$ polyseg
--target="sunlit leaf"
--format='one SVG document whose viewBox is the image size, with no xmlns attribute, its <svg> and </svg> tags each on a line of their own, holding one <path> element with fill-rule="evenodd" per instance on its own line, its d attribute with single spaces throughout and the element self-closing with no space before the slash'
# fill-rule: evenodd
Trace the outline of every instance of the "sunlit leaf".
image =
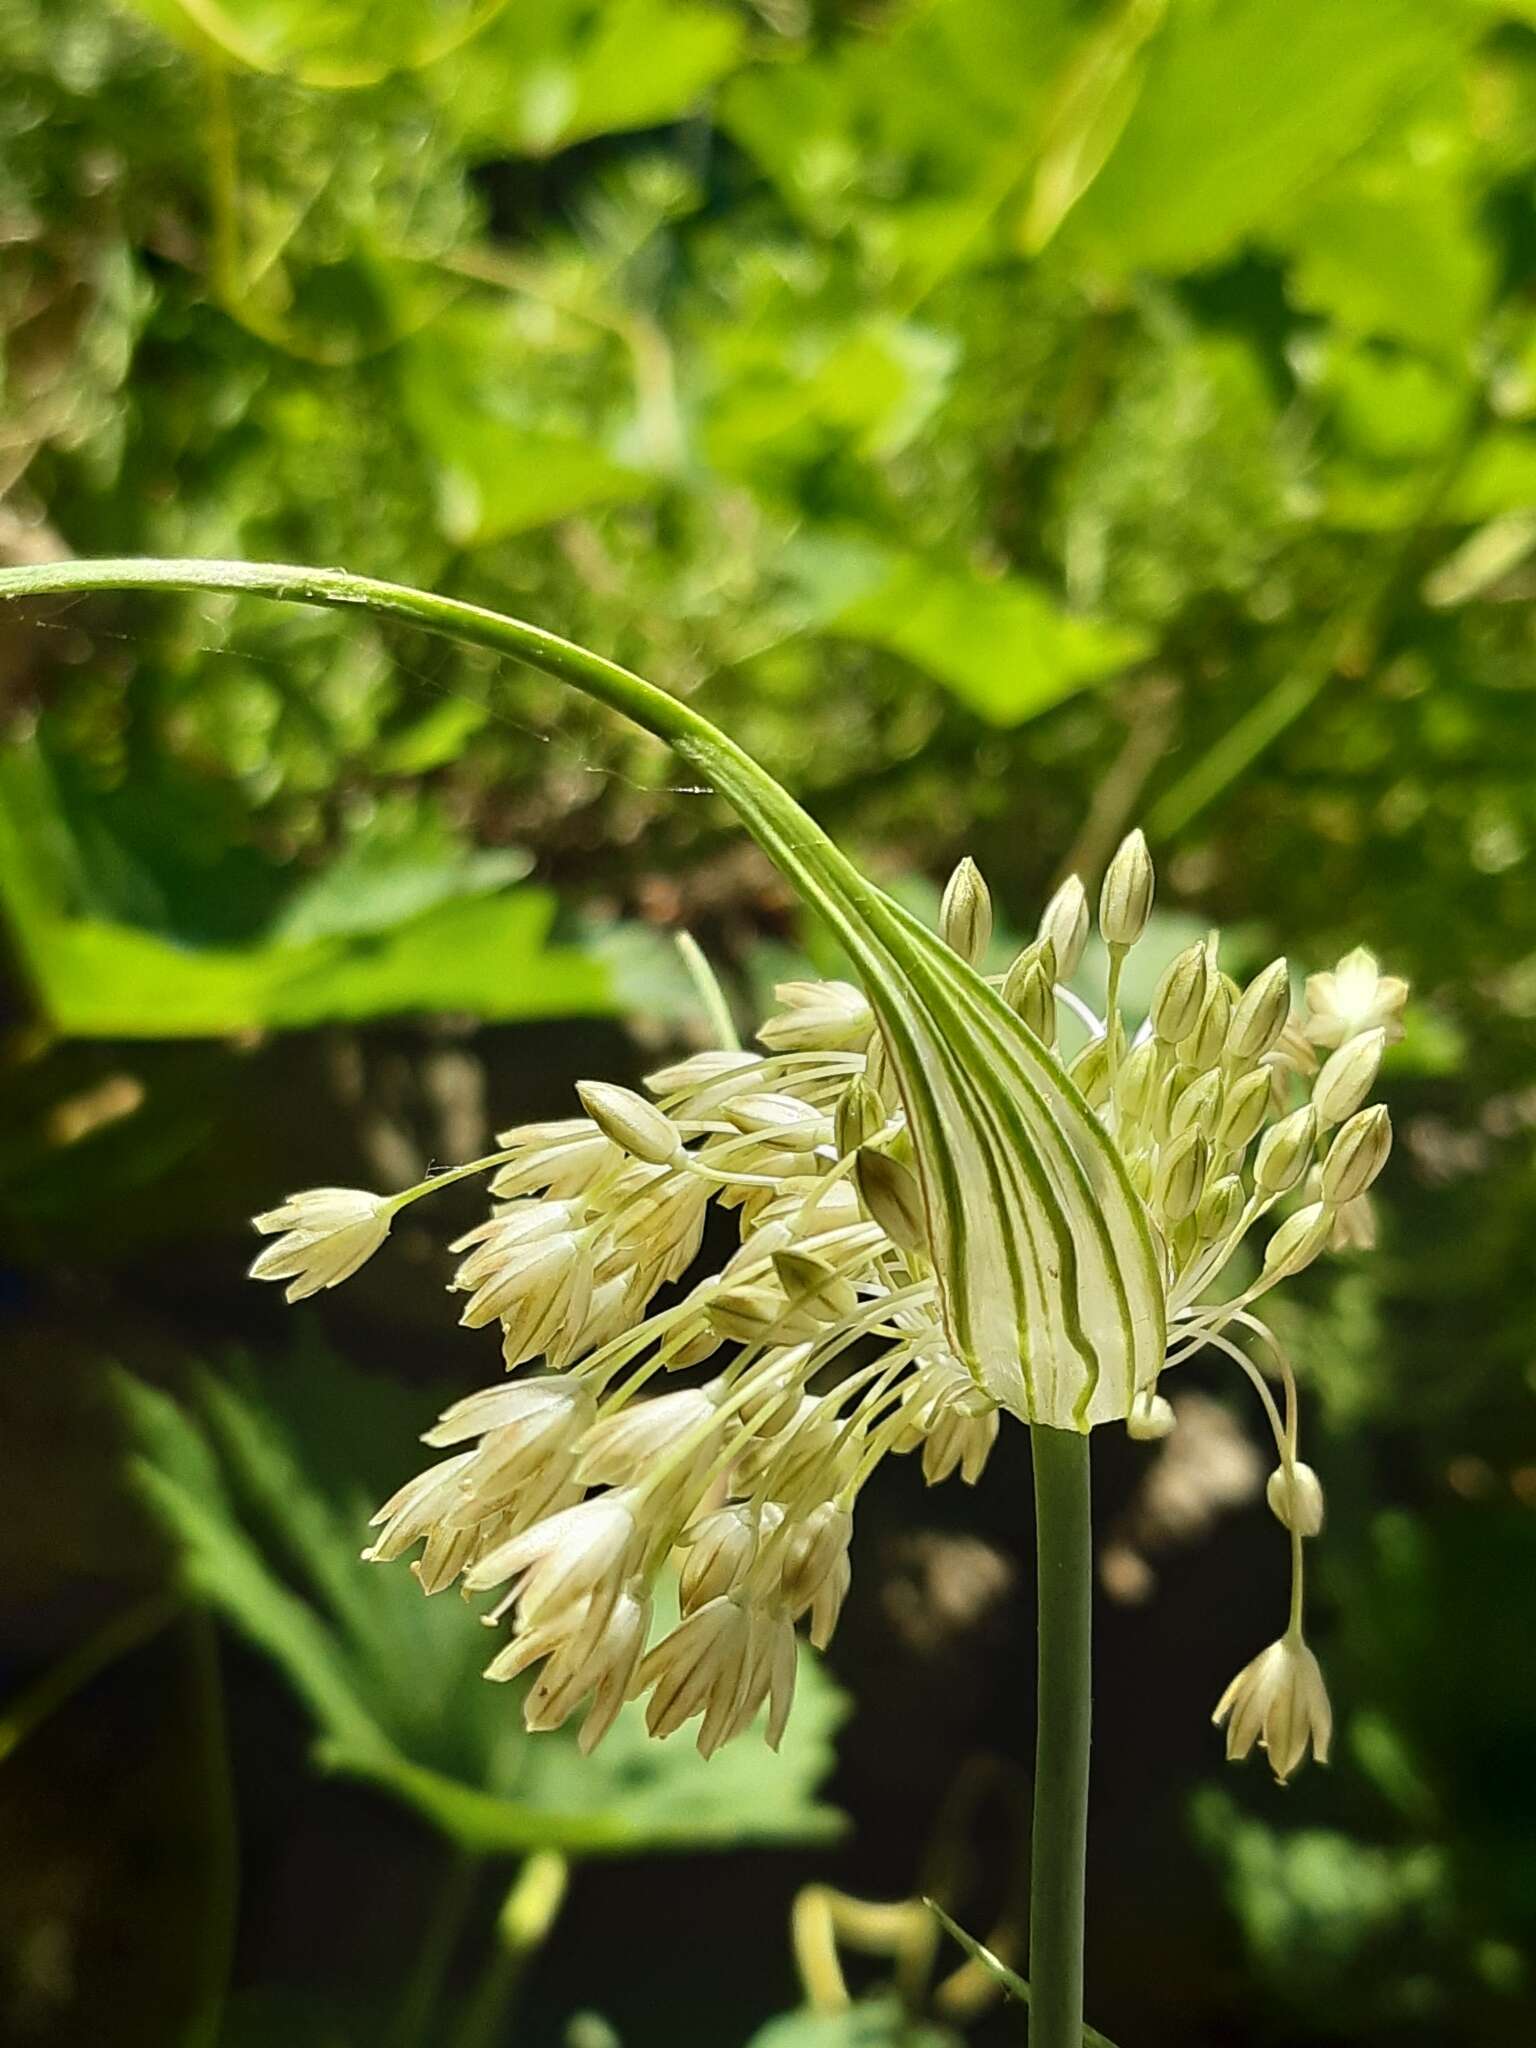
<svg viewBox="0 0 1536 2048">
<path fill-rule="evenodd" d="M 973 710 L 996 725 L 1013 725 L 1042 711 L 1086 685 L 1123 670 L 1147 650 L 1147 639 L 1135 630 L 1070 616 L 1043 587 L 1018 576 L 989 579 L 942 570 L 918 556 L 890 557 L 873 586 L 830 619 L 823 630 L 886 647 L 933 675 Z"/>
<path fill-rule="evenodd" d="M 1265 225 L 1273 207 L 1368 139 L 1386 114 L 1453 61 L 1476 20 L 1471 9 L 1439 0 L 1352 0 L 1349 5 L 1277 8 L 1267 0 L 1208 0 L 1208 4 L 1174 6 L 1150 46 L 1141 93 L 1111 156 L 1071 217 L 1072 230 L 1102 261 L 1173 272 L 1215 261 Z"/>
<path fill-rule="evenodd" d="M 547 890 L 501 887 L 508 870 L 504 860 L 374 873 L 367 895 L 358 869 L 293 900 L 294 934 L 276 934 L 243 947 L 198 945 L 91 913 L 72 891 L 70 839 L 37 750 L 17 747 L 0 757 L 0 900 L 41 1010 L 53 1029 L 71 1036 L 196 1037 L 412 1012 L 465 1010 L 486 1017 L 592 1014 L 610 1007 L 607 975 L 598 963 L 547 942 L 556 907 Z"/>
</svg>

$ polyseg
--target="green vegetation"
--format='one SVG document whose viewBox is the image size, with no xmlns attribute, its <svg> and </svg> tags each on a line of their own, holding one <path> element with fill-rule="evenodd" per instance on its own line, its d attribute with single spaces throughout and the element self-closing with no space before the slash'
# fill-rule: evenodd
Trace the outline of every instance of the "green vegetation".
<svg viewBox="0 0 1536 2048">
<path fill-rule="evenodd" d="M 138 551 L 332 563 L 498 605 L 608 653 L 700 705 L 916 904 L 970 850 L 1020 933 L 1064 867 L 1095 876 L 1129 824 L 1146 825 L 1162 878 L 1160 958 L 1219 920 L 1264 960 L 1283 931 L 1303 972 L 1363 939 L 1415 992 L 1384 1077 L 1401 1136 L 1380 1197 L 1382 1253 L 1308 1278 L 1283 1330 L 1306 1369 L 1330 1511 L 1317 1632 L 1341 1715 L 1335 1766 L 1285 1792 L 1224 1769 L 1203 1717 L 1250 1644 L 1263 1505 L 1229 1508 L 1186 1548 L 1148 1521 L 1143 1458 L 1100 1457 L 1104 1546 L 1156 1567 L 1145 1605 L 1102 1603 L 1089 2011 L 1123 2048 L 1206 2042 L 1525 2043 L 1536 2020 L 1536 1781 L 1529 1587 L 1536 1567 L 1533 1017 L 1536 1013 L 1536 13 L 1527 0 L 871 0 L 0 0 L 0 560 Z M 532 2043 L 944 2040 L 955 2011 L 908 2022 L 875 1966 L 856 2013 L 795 2018 L 787 1918 L 802 1883 L 916 1895 L 941 1800 L 969 1754 L 1028 1758 L 1012 1608 L 925 1654 L 943 1604 L 912 1563 L 914 1532 L 1024 1568 L 1018 1498 L 887 1492 L 832 1664 L 853 1716 L 830 1784 L 833 1689 L 810 1674 L 784 1760 L 526 1742 L 449 1604 L 353 1564 L 363 1505 L 410 1465 L 410 1437 L 476 1370 L 382 1261 L 314 1316 L 303 1352 L 241 1279 L 247 1215 L 309 1179 L 392 1183 L 477 1148 L 488 1126 L 566 1110 L 590 1048 L 698 1042 L 698 1002 L 669 938 L 692 928 L 740 995 L 825 952 L 731 820 L 660 749 L 531 671 L 374 622 L 261 603 L 121 595 L 8 615 L 0 648 L 0 896 L 14 1005 L 0 1073 L 0 1419 L 15 1451 L 0 1736 L 0 2031 L 43 2043 L 452 2041 L 432 2011 L 495 2041 L 501 1978 L 475 1978 L 516 1853 L 590 1853 L 545 1956 L 514 1961 Z M 941 1896 L 987 1943 L 1012 1848 L 979 1830 L 972 1873 Z M 110 1629 L 171 1584 L 191 1605 L 148 1641 Z M 991 2007 L 966 2038 L 1016 2039 L 1018 2010 Z"/>
</svg>

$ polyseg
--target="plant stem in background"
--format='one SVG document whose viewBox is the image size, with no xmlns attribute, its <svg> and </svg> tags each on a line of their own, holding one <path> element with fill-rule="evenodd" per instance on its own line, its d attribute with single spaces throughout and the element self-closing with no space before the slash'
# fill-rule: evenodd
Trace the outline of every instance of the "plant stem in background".
<svg viewBox="0 0 1536 2048">
<path fill-rule="evenodd" d="M 421 1948 L 402 1996 L 390 2040 L 393 2048 L 426 2048 L 443 1985 L 483 1868 L 481 1858 L 456 1850 L 439 1880 L 435 1908 L 428 1921 Z"/>
<path fill-rule="evenodd" d="M 1031 1431 L 1035 1488 L 1038 1601 L 1037 1738 L 1031 1873 L 1029 1976 L 1031 1991 L 1029 2038 L 1033 2048 L 1079 2048 L 1083 2040 L 1084 1895 L 1091 1710 L 1091 1638 L 1092 1560 L 1089 1438 L 1085 1435 L 1035 1424 Z"/>
<path fill-rule="evenodd" d="M 567 1859 L 554 1850 L 539 1850 L 523 1863 L 499 1910 L 495 1927 L 496 1947 L 472 1995 L 457 2040 L 457 2048 L 489 2048 L 498 2038 L 510 2005 L 529 1964 L 545 1941 L 563 1904 L 570 1876 Z"/>
</svg>

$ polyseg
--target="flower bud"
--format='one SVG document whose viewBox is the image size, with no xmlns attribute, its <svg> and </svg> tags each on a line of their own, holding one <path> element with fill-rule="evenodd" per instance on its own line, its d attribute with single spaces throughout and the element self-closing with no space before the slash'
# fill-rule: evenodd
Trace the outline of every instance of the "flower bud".
<svg viewBox="0 0 1536 2048">
<path fill-rule="evenodd" d="M 1255 1186 L 1266 1195 L 1276 1196 L 1289 1192 L 1301 1180 L 1310 1163 L 1317 1133 L 1317 1119 L 1311 1105 L 1305 1105 L 1271 1127 L 1265 1134 L 1257 1154 L 1254 1169 Z"/>
<path fill-rule="evenodd" d="M 796 1153 L 812 1152 L 831 1135 L 826 1119 L 813 1108 L 796 1097 L 781 1093 L 759 1092 L 742 1096 L 723 1107 L 724 1118 L 743 1134 L 761 1136 L 774 1149 Z"/>
<path fill-rule="evenodd" d="M 1322 1167 L 1321 1190 L 1323 1199 L 1331 1206 L 1344 1206 L 1364 1194 L 1382 1170 L 1391 1151 L 1392 1135 L 1389 1113 L 1384 1105 L 1378 1104 L 1356 1113 L 1339 1129 Z"/>
<path fill-rule="evenodd" d="M 1224 1151 L 1238 1155 L 1242 1154 L 1263 1126 L 1269 1113 L 1271 1094 L 1271 1078 L 1268 1068 L 1260 1068 L 1237 1079 L 1226 1096 L 1217 1132 L 1217 1142 Z"/>
<path fill-rule="evenodd" d="M 1028 949 L 1014 964 L 1006 978 L 1002 992 L 1005 1000 L 1041 1044 L 1049 1045 L 1054 1041 L 1056 1028 L 1056 1002 L 1053 976 L 1045 965 L 1046 956 L 1054 960 L 1054 947 L 1047 941 L 1045 946 Z"/>
<path fill-rule="evenodd" d="M 1324 1065 L 1313 1088 L 1312 1100 L 1320 1123 L 1323 1127 L 1342 1122 L 1361 1107 L 1375 1082 L 1386 1040 L 1385 1030 L 1378 1027 L 1348 1041 L 1330 1056 Z"/>
<path fill-rule="evenodd" d="M 1308 1538 L 1316 1536 L 1322 1528 L 1324 1517 L 1324 1496 L 1320 1480 L 1311 1465 L 1298 1461 L 1288 1468 L 1282 1465 L 1272 1472 L 1266 1485 L 1266 1499 L 1277 1520 L 1289 1530 Z"/>
<path fill-rule="evenodd" d="M 982 961 L 990 942 L 993 926 L 993 914 L 990 892 L 974 861 L 966 855 L 953 871 L 942 897 L 939 922 L 942 939 L 962 958 L 974 966 Z"/>
<path fill-rule="evenodd" d="M 1206 1139 L 1212 1137 L 1220 1117 L 1223 1093 L 1222 1079 L 1219 1071 L 1213 1069 L 1203 1074 L 1182 1093 L 1172 1110 L 1170 1121 L 1170 1134 L 1176 1137 L 1191 1129 L 1198 1130 Z"/>
<path fill-rule="evenodd" d="M 1200 1199 L 1209 1162 L 1209 1147 L 1197 1131 L 1187 1131 L 1164 1148 L 1154 1183 L 1154 1204 L 1166 1223 L 1179 1224 L 1195 1212 Z"/>
<path fill-rule="evenodd" d="M 850 1315 L 857 1306 L 857 1295 L 852 1284 L 823 1259 L 803 1251 L 781 1250 L 771 1255 L 774 1270 L 791 1306 L 830 1319 Z"/>
<path fill-rule="evenodd" d="M 874 1018 L 863 992 L 849 983 L 835 981 L 792 981 L 777 985 L 774 992 L 784 1010 L 765 1021 L 757 1034 L 760 1043 L 775 1053 L 805 1050 L 859 1050 L 868 1043 L 874 1030 Z"/>
<path fill-rule="evenodd" d="M 1227 1174 L 1210 1183 L 1200 1201 L 1196 1214 L 1197 1231 L 1203 1242 L 1216 1243 L 1226 1238 L 1236 1226 L 1245 1206 L 1245 1196 L 1241 1181 L 1236 1175 Z"/>
<path fill-rule="evenodd" d="M 1175 1427 L 1177 1417 L 1167 1398 L 1149 1390 L 1143 1390 L 1136 1395 L 1126 1423 L 1128 1435 L 1135 1441 L 1154 1441 L 1166 1437 Z"/>
<path fill-rule="evenodd" d="M 1049 941 L 1055 948 L 1054 978 L 1067 982 L 1074 975 L 1081 961 L 1088 933 L 1089 918 L 1086 892 L 1080 878 L 1073 874 L 1058 888 L 1043 912 L 1038 929 L 1038 937 L 1041 942 Z"/>
<path fill-rule="evenodd" d="M 1198 1077 L 1194 1069 L 1186 1064 L 1174 1064 L 1163 1077 L 1158 1089 L 1151 1119 L 1153 1129 L 1160 1140 L 1168 1138 L 1172 1133 L 1172 1121 L 1179 1100 Z"/>
<path fill-rule="evenodd" d="M 1109 1087 L 1107 1037 L 1101 1036 L 1090 1041 L 1076 1056 L 1068 1067 L 1068 1075 L 1082 1094 L 1089 1107 L 1099 1109 L 1107 1099 Z"/>
<path fill-rule="evenodd" d="M 1180 1058 L 1201 1073 L 1217 1067 L 1225 1048 L 1232 1015 L 1232 995 L 1224 978 L 1216 977 L 1212 981 L 1194 1028 L 1179 1045 Z"/>
<path fill-rule="evenodd" d="M 780 1290 L 765 1284 L 743 1284 L 722 1289 L 711 1297 L 707 1306 L 708 1321 L 717 1336 L 745 1344 L 769 1343 L 784 1326 L 790 1308 Z"/>
<path fill-rule="evenodd" d="M 1280 1279 L 1299 1272 L 1312 1263 L 1328 1244 L 1332 1228 L 1332 1218 L 1323 1204 L 1315 1202 L 1297 1211 L 1280 1226 L 1267 1245 L 1263 1265 L 1264 1276 L 1268 1279 Z"/>
<path fill-rule="evenodd" d="M 1231 1056 L 1242 1061 L 1256 1061 L 1273 1048 L 1284 1030 L 1290 1011 L 1289 970 L 1283 957 L 1271 963 L 1249 985 L 1236 1004 L 1229 1029 L 1226 1049 Z"/>
<path fill-rule="evenodd" d="M 1201 1014 L 1210 986 L 1210 965 L 1205 944 L 1198 942 L 1185 949 L 1164 969 L 1153 997 L 1150 1013 L 1154 1034 L 1165 1043 L 1173 1046 L 1192 1032 Z"/>
<path fill-rule="evenodd" d="M 858 1151 L 854 1173 L 861 1199 L 871 1217 L 899 1249 L 910 1253 L 927 1248 L 926 1218 L 920 1186 L 915 1174 L 877 1147 L 866 1145 Z"/>
<path fill-rule="evenodd" d="M 1099 926 L 1104 941 L 1110 948 L 1128 949 L 1141 937 L 1150 916 L 1154 892 L 1154 870 L 1143 834 L 1139 829 L 1126 836 L 1104 875 L 1099 904 Z"/>
<path fill-rule="evenodd" d="M 857 1075 L 849 1082 L 837 1104 L 834 1119 L 835 1146 L 840 1158 L 845 1157 L 876 1136 L 887 1120 L 884 1106 L 875 1090 L 864 1076 Z"/>
<path fill-rule="evenodd" d="M 681 1137 L 668 1116 L 635 1092 L 619 1085 L 597 1081 L 580 1081 L 576 1090 L 588 1115 L 608 1139 L 633 1156 L 651 1165 L 672 1164 L 682 1149 Z"/>
<path fill-rule="evenodd" d="M 1158 1079 L 1159 1047 L 1153 1039 L 1145 1039 L 1130 1051 L 1120 1069 L 1117 1087 L 1117 1098 L 1122 1116 L 1129 1123 L 1139 1123 L 1144 1119 L 1151 1104 Z"/>
</svg>

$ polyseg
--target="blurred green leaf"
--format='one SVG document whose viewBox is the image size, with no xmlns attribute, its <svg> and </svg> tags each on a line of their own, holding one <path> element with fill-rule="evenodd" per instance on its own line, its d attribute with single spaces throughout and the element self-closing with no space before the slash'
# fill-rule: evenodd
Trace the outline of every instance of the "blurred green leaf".
<svg viewBox="0 0 1536 2048">
<path fill-rule="evenodd" d="M 951 2030 L 912 2016 L 894 1996 L 865 1999 L 841 2012 L 820 2012 L 806 2009 L 775 2019 L 753 2034 L 747 2048 L 959 2048 L 961 2037 Z"/>
<path fill-rule="evenodd" d="M 716 0 L 545 0 L 515 0 L 498 8 L 486 31 L 429 72 L 425 81 L 448 123 L 475 148 L 544 155 L 593 135 L 646 127 L 685 116 L 704 92 L 733 66 L 742 44 L 742 24 Z"/>
<path fill-rule="evenodd" d="M 1349 5 L 1277 8 L 1268 0 L 1202 0 L 1173 7 L 1149 47 L 1142 91 L 1106 166 L 1070 218 L 1071 228 L 1102 262 L 1173 273 L 1211 263 L 1266 225 L 1275 206 L 1359 146 L 1402 99 L 1447 68 L 1476 24 L 1473 8 L 1449 0 L 1351 0 Z"/>
<path fill-rule="evenodd" d="M 0 899 L 44 1015 L 54 1030 L 73 1036 L 195 1037 L 420 1011 L 466 1010 L 490 1018 L 603 1013 L 610 1005 L 607 978 L 599 964 L 546 943 L 556 906 L 546 890 L 500 888 L 517 856 L 438 857 L 435 865 L 358 857 L 290 902 L 293 929 L 241 948 L 183 944 L 174 937 L 108 920 L 79 905 L 79 872 L 40 752 L 18 746 L 0 757 Z"/>
<path fill-rule="evenodd" d="M 305 0 L 128 0 L 128 4 L 191 50 L 263 71 L 285 73 L 317 87 L 353 88 L 377 82 L 394 70 L 407 70 L 471 37 L 500 11 L 506 0 L 436 0 L 429 10 L 410 0 L 323 0 L 308 5 Z"/>
<path fill-rule="evenodd" d="M 377 1785 L 471 1851 L 506 1854 L 544 1846 L 604 1856 L 664 1848 L 818 1839 L 836 1830 L 837 1815 L 814 1799 L 842 1706 L 810 1653 L 802 1651 L 799 1696 L 781 1754 L 744 1740 L 706 1764 L 685 1741 L 652 1742 L 639 1707 L 629 1707 L 593 1758 L 580 1757 L 572 1730 L 530 1738 L 518 1720 L 516 1691 L 480 1678 L 491 1644 L 460 1600 L 425 1598 L 406 1570 L 370 1567 L 358 1560 L 371 1508 L 415 1461 L 420 1397 L 360 1374 L 314 1349 L 282 1366 L 192 1374 L 186 1403 L 136 1382 L 123 1383 L 140 1490 L 177 1545 L 183 1581 L 276 1662 L 314 1717 L 320 1764 Z"/>
<path fill-rule="evenodd" d="M 944 570 L 916 555 L 890 555 L 870 588 L 827 620 L 822 630 L 888 648 L 934 676 L 974 711 L 993 724 L 1008 726 L 1036 715 L 1082 687 L 1125 669 L 1146 651 L 1148 641 L 1137 630 L 1070 616 L 1044 588 L 1021 577 L 985 578 Z"/>
</svg>

